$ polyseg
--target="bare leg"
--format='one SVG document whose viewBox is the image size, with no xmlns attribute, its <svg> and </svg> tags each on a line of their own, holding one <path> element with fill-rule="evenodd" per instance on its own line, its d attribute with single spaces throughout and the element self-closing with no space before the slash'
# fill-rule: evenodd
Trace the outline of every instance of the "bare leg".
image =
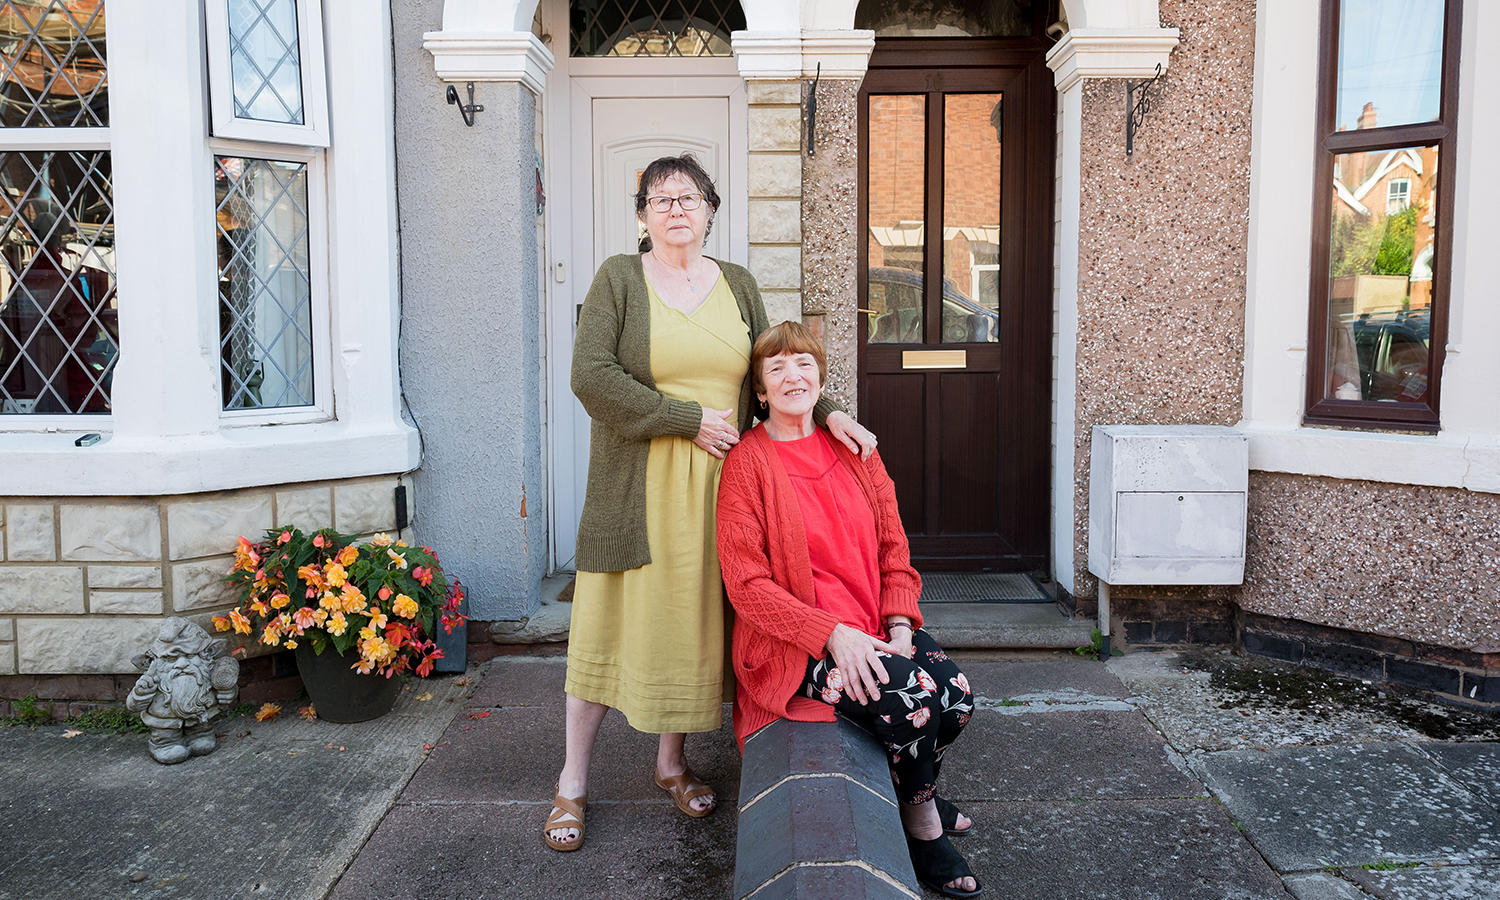
<svg viewBox="0 0 1500 900">
<path fill-rule="evenodd" d="M 684 749 L 685 741 L 685 733 L 660 735 L 657 765 L 657 773 L 664 778 L 670 778 L 683 773 L 687 768 Z M 700 811 L 713 807 L 716 802 L 716 795 L 708 794 L 691 799 L 688 804 L 694 809 Z"/>
<path fill-rule="evenodd" d="M 586 794 L 589 765 L 597 734 L 609 707 L 568 695 L 566 701 L 566 736 L 565 765 L 559 777 L 558 793 L 565 798 L 576 798 Z M 549 832 L 553 839 L 563 843 L 570 843 L 578 838 L 578 828 L 557 828 Z"/>
<path fill-rule="evenodd" d="M 915 805 L 901 805 L 900 812 L 904 828 L 910 836 L 918 840 L 934 840 L 943 834 L 941 822 L 934 802 L 930 800 L 924 803 Z M 947 883 L 946 887 L 962 891 L 974 891 L 978 882 L 972 877 L 963 877 Z"/>
</svg>

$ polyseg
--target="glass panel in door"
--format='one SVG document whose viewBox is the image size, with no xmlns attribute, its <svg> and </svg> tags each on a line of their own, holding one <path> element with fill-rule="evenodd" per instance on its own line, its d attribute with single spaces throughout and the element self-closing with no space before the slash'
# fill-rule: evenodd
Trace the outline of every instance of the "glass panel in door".
<svg viewBox="0 0 1500 900">
<path fill-rule="evenodd" d="M 869 95 L 868 194 L 868 292 L 863 307 L 871 312 L 866 316 L 869 343 L 921 343 L 923 339 L 923 300 L 925 248 L 926 159 L 925 155 L 926 95 Z"/>
<path fill-rule="evenodd" d="M 942 343 L 996 343 L 999 338 L 999 286 L 1001 183 L 1001 140 L 1002 94 L 944 94 L 944 111 Z"/>
</svg>

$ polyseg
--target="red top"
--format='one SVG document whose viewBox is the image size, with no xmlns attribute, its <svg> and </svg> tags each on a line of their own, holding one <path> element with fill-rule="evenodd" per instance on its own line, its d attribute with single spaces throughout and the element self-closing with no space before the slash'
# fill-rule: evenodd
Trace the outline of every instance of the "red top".
<svg viewBox="0 0 1500 900">
<path fill-rule="evenodd" d="M 814 584 L 816 608 L 832 613 L 842 623 L 884 640 L 884 623 L 879 614 L 879 579 L 878 546 L 874 515 L 851 471 L 840 464 L 830 438 L 819 428 L 812 435 L 799 440 L 771 442 L 794 488 L 807 539 Z"/>
<path fill-rule="evenodd" d="M 726 458 L 722 470 L 717 509 L 717 545 L 726 591 L 736 612 L 733 634 L 733 667 L 737 682 L 733 727 L 742 750 L 748 735 L 781 717 L 799 721 L 834 721 L 833 707 L 798 694 L 810 658 L 824 658 L 827 641 L 840 618 L 818 606 L 809 543 L 797 491 L 763 425 L 749 430 Z M 874 520 L 879 584 L 877 618 L 905 615 L 921 628 L 920 578 L 909 562 L 909 548 L 897 507 L 894 486 L 877 454 L 862 462 L 837 441 L 830 441 L 835 457 L 854 480 Z"/>
</svg>

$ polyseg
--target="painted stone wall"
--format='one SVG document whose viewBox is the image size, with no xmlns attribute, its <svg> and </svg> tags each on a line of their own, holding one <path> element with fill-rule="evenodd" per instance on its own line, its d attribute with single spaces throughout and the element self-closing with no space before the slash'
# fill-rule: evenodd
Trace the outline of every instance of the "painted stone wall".
<svg viewBox="0 0 1500 900">
<path fill-rule="evenodd" d="M 1251 473 L 1246 582 L 1235 598 L 1246 611 L 1485 653 L 1500 653 L 1500 496 L 1453 489 L 1343 480 L 1276 473 Z"/>
<path fill-rule="evenodd" d="M 1088 601 L 1096 597 L 1097 582 L 1087 571 L 1090 430 L 1094 424 L 1235 424 L 1241 416 L 1255 0 L 1160 0 L 1161 25 L 1179 27 L 1182 36 L 1151 112 L 1135 137 L 1134 156 L 1127 160 L 1124 144 L 1125 84 L 1118 80 L 1088 81 L 1083 88 L 1079 259 L 1075 514 L 1075 595 Z"/>
<path fill-rule="evenodd" d="M 748 172 L 748 267 L 757 280 L 770 323 L 798 318 L 801 307 L 802 228 L 797 209 L 801 188 L 801 171 L 798 163 L 801 120 L 798 82 L 788 81 L 756 81 L 747 82 L 749 147 Z"/>
<path fill-rule="evenodd" d="M 802 266 L 804 319 L 820 333 L 828 352 L 827 392 L 857 416 L 857 330 L 859 323 L 857 288 L 858 261 L 857 206 L 857 103 L 860 81 L 824 79 L 819 82 L 814 156 L 802 155 Z M 805 82 L 804 97 L 811 82 Z"/>
<path fill-rule="evenodd" d="M 394 476 L 300 484 L 158 498 L 0 497 L 0 677 L 43 675 L 130 675 L 137 672 L 128 660 L 148 645 L 164 617 L 187 616 L 212 632 L 211 616 L 224 614 L 236 599 L 221 579 L 233 565 L 232 551 L 239 536 L 258 538 L 271 527 L 295 526 L 307 531 L 330 526 L 349 535 L 395 530 Z"/>
<path fill-rule="evenodd" d="M 540 399 L 541 339 L 535 204 L 535 97 L 516 83 L 477 83 L 476 102 L 486 106 L 470 128 L 444 99 L 445 85 L 435 76 L 432 58 L 421 46 L 423 33 L 441 28 L 442 0 L 395 4 L 397 192 L 400 211 L 403 309 L 401 370 L 407 397 L 424 438 L 424 459 L 414 478 L 425 501 L 416 539 L 440 549 L 445 567 L 469 589 L 470 615 L 476 620 L 521 619 L 539 607 L 548 536 Z"/>
</svg>

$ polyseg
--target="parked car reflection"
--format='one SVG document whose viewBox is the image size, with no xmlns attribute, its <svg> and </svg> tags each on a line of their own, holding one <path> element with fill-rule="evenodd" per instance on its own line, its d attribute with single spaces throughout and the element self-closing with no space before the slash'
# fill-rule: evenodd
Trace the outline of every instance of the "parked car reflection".
<svg viewBox="0 0 1500 900">
<path fill-rule="evenodd" d="M 868 342 L 873 343 L 923 343 L 923 274 L 912 270 L 892 267 L 872 267 L 869 271 L 869 286 L 866 308 L 875 310 L 870 317 Z M 943 279 L 942 343 L 992 343 L 998 341 L 999 317 L 997 311 L 988 309 L 961 293 L 950 279 Z"/>
<path fill-rule="evenodd" d="M 1378 314 L 1364 314 L 1346 322 L 1345 347 L 1351 338 L 1359 372 L 1361 400 L 1376 401 L 1421 402 L 1426 395 L 1429 383 L 1430 335 L 1431 314 L 1429 309 Z"/>
</svg>

